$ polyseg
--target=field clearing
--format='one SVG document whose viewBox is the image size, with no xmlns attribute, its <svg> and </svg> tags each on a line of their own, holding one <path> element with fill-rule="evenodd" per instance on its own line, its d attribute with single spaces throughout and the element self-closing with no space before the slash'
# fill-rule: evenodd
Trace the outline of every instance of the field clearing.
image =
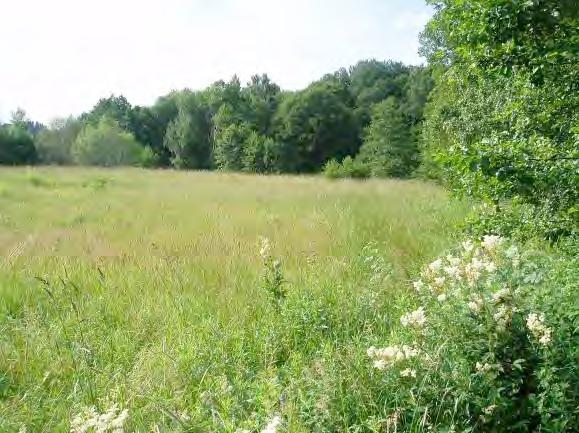
<svg viewBox="0 0 579 433">
<path fill-rule="evenodd" d="M 24 424 L 29 432 L 69 432 L 71 418 L 85 407 L 95 405 L 103 410 L 115 403 L 129 410 L 128 431 L 257 431 L 273 413 L 283 412 L 289 431 L 313 431 L 328 416 L 344 431 L 363 422 L 359 417 L 371 408 L 373 397 L 364 381 L 364 350 L 377 335 L 388 335 L 390 325 L 403 309 L 409 280 L 425 262 L 453 244 L 457 224 L 464 219 L 468 204 L 451 201 L 446 192 L 434 185 L 416 181 L 330 181 L 317 177 L 265 176 L 160 170 L 63 168 L 1 169 L 0 177 L 0 431 L 15 432 Z M 259 254 L 261 236 L 271 240 L 271 256 L 280 260 L 288 298 L 278 308 L 262 285 L 263 261 Z M 341 376 L 344 364 L 359 365 L 360 377 Z"/>
</svg>

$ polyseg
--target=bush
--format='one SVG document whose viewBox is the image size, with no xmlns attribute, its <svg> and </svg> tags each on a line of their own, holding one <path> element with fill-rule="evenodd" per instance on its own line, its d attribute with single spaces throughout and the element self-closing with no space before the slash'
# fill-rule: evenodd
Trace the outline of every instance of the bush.
<svg viewBox="0 0 579 433">
<path fill-rule="evenodd" d="M 423 271 L 422 278 L 414 283 L 418 303 L 400 319 L 402 327 L 388 347 L 382 349 L 370 348 L 368 354 L 379 372 L 375 378 L 387 389 L 397 390 L 396 405 L 391 408 L 392 422 L 398 424 L 399 431 L 412 431 L 429 428 L 438 431 L 524 432 L 533 431 L 557 432 L 570 431 L 579 424 L 576 402 L 579 398 L 579 377 L 575 374 L 579 355 L 579 306 L 576 299 L 578 285 L 577 260 L 557 259 L 531 251 L 519 252 L 518 248 L 497 236 L 485 236 L 482 242 L 465 242 L 460 250 L 434 261 Z"/>
<path fill-rule="evenodd" d="M 74 118 L 60 119 L 53 122 L 48 129 L 44 129 L 38 133 L 35 140 L 35 144 L 38 154 L 40 162 L 46 164 L 56 164 L 63 165 L 72 163 L 71 148 L 82 128 L 82 123 Z"/>
<path fill-rule="evenodd" d="M 579 21 L 576 7 L 572 1 L 549 0 L 539 1 L 484 1 L 474 7 L 465 7 L 465 2 L 456 0 L 428 0 L 438 9 L 423 35 L 423 50 L 429 61 L 439 68 L 438 82 L 427 108 L 425 135 L 429 156 L 425 159 L 436 162 L 443 178 L 457 193 L 478 198 L 497 208 L 510 205 L 511 200 L 523 207 L 527 217 L 532 217 L 537 224 L 527 224 L 524 229 L 551 240 L 577 233 L 579 226 L 579 193 L 577 173 L 579 160 L 578 97 L 579 70 L 576 66 L 576 50 Z M 515 223 L 511 228 L 522 231 Z"/>
<path fill-rule="evenodd" d="M 83 165 L 112 166 L 119 166 L 138 165 L 142 163 L 144 153 L 143 148 L 134 138 L 132 134 L 127 132 L 122 129 L 115 123 L 109 120 L 103 119 L 95 126 L 87 124 L 79 134 L 72 146 L 71 152 L 75 163 Z"/>
<path fill-rule="evenodd" d="M 25 130 L 18 126 L 0 126 L 0 165 L 13 165 L 30 164 L 35 162 L 37 158 L 32 136 Z"/>
<path fill-rule="evenodd" d="M 348 156 L 340 163 L 333 159 L 327 162 L 323 170 L 325 176 L 330 179 L 347 178 L 356 178 L 358 179 L 370 177 L 370 170 L 367 165 L 349 156 Z"/>
</svg>

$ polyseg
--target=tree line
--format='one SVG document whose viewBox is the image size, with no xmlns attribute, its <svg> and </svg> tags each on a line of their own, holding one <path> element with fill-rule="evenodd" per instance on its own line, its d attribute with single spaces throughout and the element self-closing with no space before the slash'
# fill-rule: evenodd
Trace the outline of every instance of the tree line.
<svg viewBox="0 0 579 433">
<path fill-rule="evenodd" d="M 150 107 L 134 106 L 123 96 L 112 96 L 101 100 L 89 111 L 77 117 L 56 120 L 46 127 L 27 120 L 20 110 L 11 123 L 0 128 L 0 164 L 24 164 L 139 165 L 149 167 L 172 167 L 180 169 L 214 169 L 260 173 L 314 173 L 325 169 L 330 176 L 370 175 L 407 177 L 412 174 L 420 162 L 419 139 L 425 104 L 434 84 L 430 69 L 422 66 L 410 66 L 391 61 L 364 60 L 352 67 L 328 74 L 300 91 L 284 91 L 266 75 L 255 75 L 244 86 L 235 75 L 230 81 L 218 81 L 202 91 L 180 90 L 161 97 Z"/>
</svg>

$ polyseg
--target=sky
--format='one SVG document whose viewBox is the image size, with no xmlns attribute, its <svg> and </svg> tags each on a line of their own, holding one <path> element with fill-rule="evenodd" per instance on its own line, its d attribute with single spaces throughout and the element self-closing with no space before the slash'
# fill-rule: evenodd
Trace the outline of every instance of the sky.
<svg viewBox="0 0 579 433">
<path fill-rule="evenodd" d="M 202 89 L 218 79 L 229 79 L 236 73 L 244 83 L 255 73 L 266 73 L 284 89 L 299 89 L 325 74 L 353 64 L 362 59 L 396 60 L 411 64 L 424 62 L 418 55 L 418 35 L 432 13 L 423 0 L 0 0 L 0 50 L 2 61 L 0 68 L 0 121 L 8 121 L 12 111 L 19 107 L 25 109 L 31 119 L 46 123 L 55 118 L 87 112 L 101 97 L 123 94 L 133 105 L 151 105 L 158 97 L 176 89 Z"/>
</svg>

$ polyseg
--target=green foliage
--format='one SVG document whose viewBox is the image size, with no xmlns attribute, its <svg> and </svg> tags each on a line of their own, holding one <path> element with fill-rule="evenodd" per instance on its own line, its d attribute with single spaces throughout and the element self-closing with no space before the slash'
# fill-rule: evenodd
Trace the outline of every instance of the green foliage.
<svg viewBox="0 0 579 433">
<path fill-rule="evenodd" d="M 34 146 L 33 138 L 22 125 L 16 124 L 14 125 L 0 126 L 0 165 L 13 165 L 32 164 L 36 162 L 37 158 L 36 150 Z"/>
<path fill-rule="evenodd" d="M 275 172 L 278 164 L 278 158 L 277 153 L 279 146 L 272 138 L 258 134 L 252 131 L 249 135 L 244 144 L 242 160 L 243 166 L 243 170 L 247 172 L 260 173 L 270 173 Z"/>
<path fill-rule="evenodd" d="M 384 177 L 408 177 L 418 165 L 418 146 L 409 126 L 406 116 L 401 112 L 397 99 L 389 98 L 384 101 L 375 105 L 372 110 L 371 124 L 366 129 L 364 141 L 357 159 L 368 166 L 372 175 Z"/>
<path fill-rule="evenodd" d="M 172 156 L 171 163 L 178 168 L 204 169 L 210 167 L 211 148 L 210 145 L 210 133 L 211 127 L 207 117 L 207 109 L 200 99 L 199 95 L 186 93 L 181 96 L 178 106 L 178 114 L 168 125 L 164 141 L 164 146 L 171 152 Z"/>
<path fill-rule="evenodd" d="M 351 90 L 356 100 L 356 114 L 361 127 L 365 128 L 370 122 L 372 106 L 390 97 L 402 98 L 407 84 L 409 68 L 401 63 L 392 61 L 382 62 L 375 60 L 367 60 L 357 63 L 355 66 L 351 67 L 349 72 L 351 84 Z"/>
<path fill-rule="evenodd" d="M 312 85 L 303 91 L 290 95 L 283 100 L 276 115 L 276 137 L 279 142 L 283 143 L 287 151 L 288 156 L 282 160 L 283 167 L 279 167 L 284 171 L 297 172 L 305 172 L 318 171 L 330 158 L 341 159 L 347 156 L 355 154 L 359 145 L 357 123 L 351 108 L 344 103 L 341 94 L 341 87 L 331 82 L 320 82 Z"/>
<path fill-rule="evenodd" d="M 391 334 L 405 304 L 407 275 L 428 257 L 449 246 L 454 224 L 461 220 L 467 207 L 449 200 L 446 193 L 435 185 L 417 182 L 331 183 L 314 176 L 274 177 L 130 169 L 39 167 L 32 172 L 53 185 L 49 188 L 31 187 L 26 169 L 2 169 L 2 183 L 8 194 L 1 197 L 0 252 L 3 258 L 0 270 L 0 432 L 18 432 L 24 424 L 28 432 L 71 432 L 71 420 L 93 406 L 101 415 L 117 404 L 118 411 L 128 409 L 125 432 L 172 431 L 198 431 L 230 433 L 242 428 L 259 433 L 278 414 L 282 420 L 279 432 L 306 432 L 379 431 L 386 416 L 384 396 L 395 399 L 398 389 L 381 388 L 364 353 L 369 344 Z M 257 244 L 261 235 L 271 239 L 271 267 L 266 267 Z"/>
<path fill-rule="evenodd" d="M 133 165 L 137 165 L 141 164 L 143 152 L 142 146 L 136 142 L 132 134 L 121 129 L 117 124 L 110 120 L 106 119 L 102 119 L 97 125 L 86 125 L 78 135 L 71 149 L 72 158 L 75 163 L 83 165 L 112 166 Z"/>
<path fill-rule="evenodd" d="M 370 124 L 373 106 L 390 97 L 396 98 L 397 110 L 404 114 L 405 122 L 399 124 L 402 133 L 411 135 L 413 142 L 419 139 L 419 126 L 422 121 L 424 104 L 432 87 L 431 72 L 429 68 L 408 66 L 395 62 L 370 60 L 360 62 L 349 69 L 343 68 L 326 75 L 303 90 L 283 92 L 267 75 L 256 75 L 244 86 L 236 75 L 228 81 L 219 80 L 202 91 L 180 90 L 159 98 L 151 107 L 133 106 L 123 95 L 100 99 L 91 110 L 74 119 L 60 120 L 46 130 L 43 125 L 27 120 L 24 110 L 16 112 L 14 122 L 35 137 L 41 162 L 49 164 L 69 164 L 74 162 L 71 147 L 81 129 L 90 126 L 96 128 L 102 121 L 113 122 L 122 130 L 131 134 L 142 147 L 142 165 L 147 167 L 170 166 L 180 169 L 217 169 L 262 173 L 319 173 L 331 158 L 351 164 L 349 158 L 355 158 L 363 141 L 366 128 Z M 369 160 L 345 169 L 344 176 L 365 177 Z M 405 167 L 402 171 L 411 172 L 414 167 Z M 382 165 L 382 161 L 373 161 L 374 166 Z M 379 132 L 377 128 L 373 136 L 378 139 Z M 368 157 L 379 156 L 368 153 Z"/>
<path fill-rule="evenodd" d="M 324 167 L 323 172 L 326 177 L 331 179 L 346 178 L 353 178 L 358 179 L 370 177 L 370 167 L 366 164 L 349 156 L 347 156 L 340 164 L 334 159 L 330 160 Z"/>
<path fill-rule="evenodd" d="M 252 125 L 252 129 L 258 134 L 263 135 L 271 133 L 271 124 L 279 103 L 279 99 L 280 89 L 278 85 L 272 82 L 266 74 L 253 76 L 248 84 L 241 92 L 248 101 L 249 109 L 248 122 Z"/>
<path fill-rule="evenodd" d="M 38 153 L 39 161 L 44 164 L 56 164 L 61 165 L 72 164 L 71 148 L 79 133 L 82 129 L 82 123 L 72 117 L 67 119 L 58 119 L 52 122 L 49 128 L 43 130 L 35 137 L 35 145 Z"/>
<path fill-rule="evenodd" d="M 416 431 L 417 427 L 438 431 L 511 432 L 541 431 L 558 432 L 572 431 L 579 422 L 579 416 L 575 407 L 579 394 L 579 380 L 575 372 L 579 351 L 579 306 L 576 299 L 577 283 L 576 261 L 527 250 L 521 252 L 517 247 L 496 236 L 486 236 L 482 242 L 465 241 L 464 247 L 436 260 L 424 269 L 421 280 L 414 283 L 420 308 L 401 317 L 402 328 L 395 331 L 387 348 L 381 349 L 370 348 L 368 352 L 378 370 L 375 378 L 384 388 L 397 390 L 395 405 L 390 408 L 401 431 Z"/>
<path fill-rule="evenodd" d="M 579 78 L 574 47 L 579 43 L 579 17 L 569 2 L 549 1 L 536 2 L 522 1 L 508 2 L 499 0 L 480 2 L 475 6 L 464 7 L 463 2 L 453 1 L 434 2 L 439 9 L 424 33 L 424 50 L 431 61 L 447 67 L 440 75 L 428 113 L 425 135 L 430 160 L 442 167 L 440 174 L 455 191 L 482 199 L 496 207 L 513 200 L 535 215 L 536 223 L 532 233 L 551 239 L 576 233 L 579 221 L 576 205 L 579 200 L 578 154 L 579 135 L 578 130 Z M 545 225 L 547 214 L 553 222 Z"/>
<path fill-rule="evenodd" d="M 264 271 L 263 269 L 262 281 L 263 287 L 268 293 L 275 305 L 279 308 L 287 295 L 287 291 L 283 275 L 281 261 L 273 256 L 271 253 L 271 245 L 269 239 L 265 238 L 261 238 L 260 255 L 263 261 Z"/>
<path fill-rule="evenodd" d="M 237 116 L 233 109 L 230 105 L 222 105 L 214 117 L 213 122 L 215 126 L 213 154 L 214 162 L 216 167 L 223 170 L 236 171 L 240 171 L 243 167 L 243 158 L 245 142 L 251 134 L 251 130 L 247 124 L 243 123 L 238 123 Z"/>
</svg>

